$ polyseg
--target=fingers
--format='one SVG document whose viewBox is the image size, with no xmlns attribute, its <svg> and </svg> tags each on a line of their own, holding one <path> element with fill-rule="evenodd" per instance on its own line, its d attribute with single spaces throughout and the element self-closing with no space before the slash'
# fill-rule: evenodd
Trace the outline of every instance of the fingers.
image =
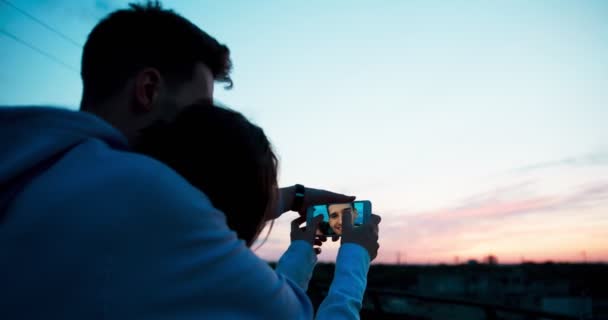
<svg viewBox="0 0 608 320">
<path fill-rule="evenodd" d="M 339 240 L 340 238 L 340 236 L 338 235 L 333 235 L 332 238 L 332 242 L 335 242 Z"/>
<path fill-rule="evenodd" d="M 354 196 L 349 196 L 342 194 L 335 193 L 327 191 L 325 191 L 325 199 L 324 203 L 346 203 L 355 201 L 356 197 Z"/>
<path fill-rule="evenodd" d="M 376 236 L 377 238 L 379 231 L 379 224 L 381 221 L 381 217 L 378 215 L 372 214 L 370 218 L 370 221 L 368 225 L 369 225 Z"/>
<path fill-rule="evenodd" d="M 376 237 L 377 239 L 379 232 L 379 226 L 376 224 L 372 224 L 374 225 L 371 225 L 372 230 Z"/>
<path fill-rule="evenodd" d="M 322 241 L 319 239 L 315 239 L 314 242 L 314 246 L 321 246 L 323 245 L 323 241 Z"/>
<path fill-rule="evenodd" d="M 307 232 L 310 234 L 314 235 L 318 229 L 319 228 L 319 224 L 323 221 L 323 216 L 321 215 L 317 215 L 319 216 L 314 217 L 312 221 L 312 225 L 310 226 L 311 227 L 307 226 Z"/>
<path fill-rule="evenodd" d="M 301 216 L 297 218 L 293 220 L 292 219 L 291 226 L 292 230 L 295 229 L 299 228 L 299 227 L 302 223 L 306 221 L 305 217 L 301 217 Z"/>
<path fill-rule="evenodd" d="M 372 260 L 372 261 L 376 258 L 380 247 L 379 244 L 375 243 L 377 244 L 370 245 L 368 249 L 368 252 L 370 256 L 370 260 Z"/>
<path fill-rule="evenodd" d="M 342 217 L 342 234 L 348 234 L 352 231 L 353 227 L 352 222 L 352 213 L 349 211 L 344 210 L 347 212 L 343 212 Z"/>
<path fill-rule="evenodd" d="M 355 201 L 356 197 L 332 192 L 327 190 L 319 189 L 307 188 L 306 191 L 305 202 L 308 206 L 313 205 L 325 204 L 330 203 L 344 203 L 351 202 Z"/>
<path fill-rule="evenodd" d="M 323 221 L 323 215 L 318 215 L 314 217 L 312 222 L 314 223 L 312 224 L 318 226 L 319 223 Z"/>
<path fill-rule="evenodd" d="M 370 221 L 373 224 L 378 225 L 381 221 L 382 220 L 380 216 L 375 214 L 371 214 Z"/>
<path fill-rule="evenodd" d="M 315 254 L 318 255 L 322 252 L 321 248 L 319 247 L 315 247 L 314 250 Z"/>
</svg>

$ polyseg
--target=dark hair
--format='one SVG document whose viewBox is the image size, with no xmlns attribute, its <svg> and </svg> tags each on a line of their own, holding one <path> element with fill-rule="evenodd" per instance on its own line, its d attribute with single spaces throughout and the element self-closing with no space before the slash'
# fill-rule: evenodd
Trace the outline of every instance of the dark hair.
<svg viewBox="0 0 608 320">
<path fill-rule="evenodd" d="M 215 80 L 228 82 L 227 87 L 232 87 L 232 82 L 229 76 L 232 67 L 229 49 L 185 18 L 171 10 L 163 9 L 159 1 L 148 1 L 143 4 L 130 4 L 128 9 L 114 11 L 98 23 L 89 34 L 83 49 L 81 72 L 83 83 L 83 101 L 102 101 L 110 97 L 126 84 L 127 80 L 143 68 L 150 67 L 157 68 L 170 85 L 192 78 L 195 64 L 201 62 L 210 69 Z"/>
<path fill-rule="evenodd" d="M 156 124 L 144 130 L 135 147 L 136 151 L 146 154 L 166 164 L 180 174 L 193 185 L 206 194 L 214 206 L 226 214 L 228 226 L 236 232 L 250 247 L 265 224 L 267 217 L 276 202 L 278 161 L 263 130 L 250 122 L 241 114 L 228 109 L 207 104 L 197 104 L 184 109 L 172 122 Z"/>
</svg>

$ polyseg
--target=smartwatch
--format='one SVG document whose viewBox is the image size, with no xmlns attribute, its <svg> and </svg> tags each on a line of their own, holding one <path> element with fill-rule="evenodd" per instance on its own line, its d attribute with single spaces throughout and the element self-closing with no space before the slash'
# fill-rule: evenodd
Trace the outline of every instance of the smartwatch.
<svg viewBox="0 0 608 320">
<path fill-rule="evenodd" d="M 305 193 L 305 188 L 304 186 L 300 184 L 296 184 L 295 187 L 295 192 L 292 204 L 291 210 L 294 211 L 298 212 L 302 210 L 303 201 Z"/>
</svg>

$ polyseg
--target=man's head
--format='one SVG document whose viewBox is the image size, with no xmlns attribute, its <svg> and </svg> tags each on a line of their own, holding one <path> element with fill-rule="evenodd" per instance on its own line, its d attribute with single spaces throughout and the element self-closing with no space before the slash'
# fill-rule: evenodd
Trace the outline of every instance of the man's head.
<svg viewBox="0 0 608 320">
<path fill-rule="evenodd" d="M 350 211 L 352 215 L 352 223 L 353 225 L 358 216 L 358 211 L 354 207 L 353 203 L 345 203 L 343 204 L 331 204 L 327 206 L 328 213 L 329 217 L 329 225 L 334 232 L 338 235 L 342 235 L 342 217 L 344 213 Z"/>
<path fill-rule="evenodd" d="M 197 101 L 211 101 L 213 97 L 213 81 L 227 82 L 229 88 L 232 84 L 230 77 L 231 65 L 229 49 L 186 19 L 171 10 L 162 9 L 158 2 L 148 2 L 140 5 L 131 4 L 129 9 L 118 10 L 110 14 L 97 24 L 89 35 L 84 47 L 82 59 L 81 74 L 83 82 L 83 95 L 81 103 L 81 110 L 93 113 L 103 118 L 120 130 L 132 141 L 136 139 L 140 130 L 159 120 L 166 120 L 175 116 L 181 107 L 189 105 Z"/>
</svg>

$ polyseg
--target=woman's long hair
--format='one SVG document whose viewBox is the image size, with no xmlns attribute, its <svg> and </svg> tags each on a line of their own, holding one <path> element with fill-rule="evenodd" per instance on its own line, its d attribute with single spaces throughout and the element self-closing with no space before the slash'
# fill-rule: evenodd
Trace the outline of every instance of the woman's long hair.
<svg viewBox="0 0 608 320">
<path fill-rule="evenodd" d="M 250 248 L 263 228 L 267 219 L 276 208 L 277 198 L 277 171 L 278 161 L 266 136 L 261 128 L 248 121 L 242 114 L 228 109 L 207 104 L 196 104 L 186 108 L 178 114 L 174 121 L 157 124 L 143 130 L 134 150 L 157 159 L 172 168 L 205 194 L 216 208 L 222 211 L 226 216 L 228 225 Z"/>
</svg>

